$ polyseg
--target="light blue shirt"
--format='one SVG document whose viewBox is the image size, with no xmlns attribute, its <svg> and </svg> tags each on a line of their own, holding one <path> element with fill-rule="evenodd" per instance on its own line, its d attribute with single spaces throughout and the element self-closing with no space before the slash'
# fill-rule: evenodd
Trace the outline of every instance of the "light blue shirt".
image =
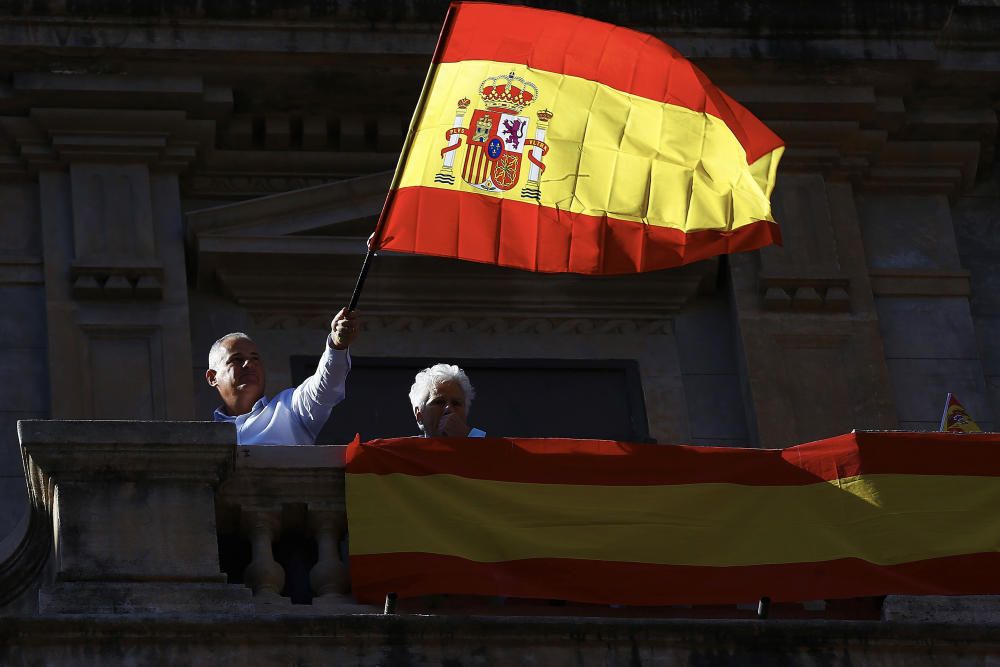
<svg viewBox="0 0 1000 667">
<path fill-rule="evenodd" d="M 221 406 L 214 411 L 214 420 L 234 423 L 237 430 L 237 444 L 242 445 L 253 444 L 270 445 L 315 444 L 316 439 L 335 406 L 346 397 L 345 383 L 352 364 L 347 350 L 334 350 L 327 342 L 315 373 L 296 388 L 285 389 L 272 399 L 264 396 L 255 403 L 250 412 L 237 416 L 227 415 Z"/>
</svg>

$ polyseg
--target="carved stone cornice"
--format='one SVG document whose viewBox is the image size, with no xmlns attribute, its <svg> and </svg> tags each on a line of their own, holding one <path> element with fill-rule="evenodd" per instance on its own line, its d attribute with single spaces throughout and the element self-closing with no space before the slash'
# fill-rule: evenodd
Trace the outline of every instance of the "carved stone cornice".
<svg viewBox="0 0 1000 667">
<path fill-rule="evenodd" d="M 19 149 L 21 158 L 30 169 L 57 168 L 77 161 L 125 163 L 137 162 L 167 170 L 182 170 L 195 159 L 201 146 L 210 145 L 214 134 L 214 121 L 189 120 L 183 111 L 164 111 L 85 109 L 32 109 L 27 118 L 0 117 L 0 128 Z"/>
<path fill-rule="evenodd" d="M 987 108 L 967 109 L 968 103 L 956 97 L 944 108 L 923 109 L 918 102 L 879 92 L 876 85 L 854 86 L 849 85 L 813 86 L 758 83 L 752 86 L 732 86 L 728 92 L 754 110 L 786 143 L 786 152 L 781 165 L 782 172 L 821 173 L 830 181 L 851 181 L 858 189 L 914 193 L 937 192 L 951 196 L 969 189 L 974 182 L 978 166 L 991 162 L 997 133 L 997 115 Z"/>
<path fill-rule="evenodd" d="M 232 93 L 228 89 L 206 86 L 200 77 L 105 75 L 80 71 L 59 73 L 19 72 L 14 74 L 12 83 L 0 97 L 0 134 L 14 154 L 0 160 L 0 170 L 11 171 L 18 167 L 31 169 L 58 168 L 75 161 L 123 163 L 139 162 L 167 170 L 182 170 L 214 142 L 215 119 L 225 116 L 232 108 Z"/>
<path fill-rule="evenodd" d="M 392 175 L 391 171 L 382 171 L 370 175 L 317 186 L 304 188 L 226 205 L 189 212 L 186 216 L 188 241 L 197 243 L 202 239 L 228 241 L 235 237 L 277 237 L 282 235 L 307 233 L 322 228 L 368 218 L 379 213 L 389 187 Z M 224 244 L 212 247 L 212 252 L 224 252 Z"/>
<path fill-rule="evenodd" d="M 364 333 L 447 334 L 476 334 L 499 335 L 537 334 L 578 335 L 668 335 L 673 334 L 673 320 L 666 317 L 642 317 L 622 318 L 594 316 L 578 317 L 570 315 L 547 317 L 504 317 L 490 316 L 482 317 L 457 315 L 435 316 L 422 316 L 418 314 L 391 316 L 369 315 L 366 307 L 362 328 Z M 323 329 L 329 326 L 329 314 L 250 312 L 254 322 L 259 328 L 278 330 L 303 328 Z"/>
<path fill-rule="evenodd" d="M 429 314 L 480 318 L 518 318 L 616 320 L 669 318 L 700 292 L 712 288 L 718 268 L 718 260 L 709 260 L 680 268 L 630 276 L 597 277 L 569 275 L 548 275 L 454 260 L 396 255 L 379 257 L 368 278 L 363 298 L 365 312 L 371 316 L 409 317 Z M 300 254 L 296 256 L 263 258 L 251 255 L 233 258 L 214 272 L 224 292 L 251 312 L 265 314 L 328 317 L 348 301 L 361 263 L 361 254 L 339 256 Z"/>
</svg>

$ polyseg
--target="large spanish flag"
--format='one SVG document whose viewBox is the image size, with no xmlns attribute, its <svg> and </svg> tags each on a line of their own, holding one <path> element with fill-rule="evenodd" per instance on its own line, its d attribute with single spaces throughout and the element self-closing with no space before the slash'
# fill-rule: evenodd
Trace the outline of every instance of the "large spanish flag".
<svg viewBox="0 0 1000 667">
<path fill-rule="evenodd" d="M 784 143 L 750 112 L 712 84 L 702 72 L 666 44 L 646 34 L 573 15 L 532 8 L 481 3 L 453 3 L 449 12 L 372 247 L 457 258 L 543 272 L 619 274 L 673 267 L 720 254 L 755 249 L 781 240 L 769 204 Z"/>
<path fill-rule="evenodd" d="M 495 595 L 637 605 L 740 603 L 767 596 L 779 602 L 893 594 L 1000 594 L 1000 434 L 888 433 L 851 434 L 781 450 L 643 445 L 604 441 L 503 439 L 394 439 L 352 445 L 348 451 L 347 498 L 353 590 L 359 601 L 378 602 L 390 591 L 405 596 L 441 593 Z"/>
</svg>

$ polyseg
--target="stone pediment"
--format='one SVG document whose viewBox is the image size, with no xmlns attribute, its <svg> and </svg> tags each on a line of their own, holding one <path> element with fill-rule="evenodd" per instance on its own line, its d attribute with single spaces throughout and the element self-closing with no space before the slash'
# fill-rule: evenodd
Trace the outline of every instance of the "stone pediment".
<svg viewBox="0 0 1000 667">
<path fill-rule="evenodd" d="M 187 237 L 201 289 L 217 289 L 258 317 L 325 318 L 349 300 L 365 255 L 367 238 L 373 230 L 391 180 L 390 171 L 187 213 Z M 719 260 L 711 260 L 676 269 L 629 276 L 597 277 L 565 274 L 547 275 L 464 261 L 386 252 L 378 255 L 361 298 L 361 308 L 370 315 L 414 317 L 433 316 L 483 317 L 487 316 L 645 320 L 666 318 L 701 291 L 714 289 Z"/>
</svg>

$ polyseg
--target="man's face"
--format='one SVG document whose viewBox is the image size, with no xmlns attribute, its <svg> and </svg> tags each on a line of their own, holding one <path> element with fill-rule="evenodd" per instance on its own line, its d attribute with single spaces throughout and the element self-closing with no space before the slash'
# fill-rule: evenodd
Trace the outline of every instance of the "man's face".
<svg viewBox="0 0 1000 667">
<path fill-rule="evenodd" d="M 216 367 L 207 371 L 206 377 L 210 385 L 216 387 L 225 405 L 229 407 L 236 405 L 252 406 L 264 393 L 265 383 L 265 373 L 256 344 L 252 341 L 244 338 L 228 338 L 222 344 L 224 352 L 216 363 Z"/>
<path fill-rule="evenodd" d="M 466 424 L 466 405 L 465 394 L 461 386 L 456 381 L 445 381 L 438 384 L 433 388 L 423 409 L 415 408 L 414 412 L 418 424 L 422 424 L 422 429 L 427 436 L 436 437 L 447 435 L 456 435 L 459 433 L 446 433 L 459 425 L 465 428 L 464 436 L 468 431 Z"/>
</svg>

